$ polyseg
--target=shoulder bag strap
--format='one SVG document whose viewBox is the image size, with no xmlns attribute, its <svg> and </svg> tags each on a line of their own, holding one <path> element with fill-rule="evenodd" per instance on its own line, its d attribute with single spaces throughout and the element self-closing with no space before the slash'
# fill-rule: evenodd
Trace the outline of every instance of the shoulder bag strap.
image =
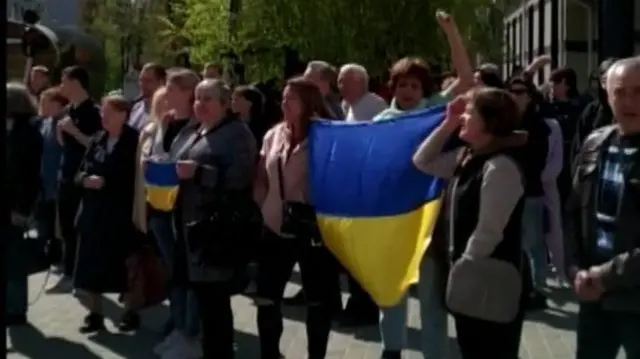
<svg viewBox="0 0 640 359">
<path fill-rule="evenodd" d="M 279 193 L 281 201 L 283 202 L 285 201 L 284 180 L 282 164 L 282 158 L 278 155 L 277 162 L 277 170 L 279 186 Z"/>
</svg>

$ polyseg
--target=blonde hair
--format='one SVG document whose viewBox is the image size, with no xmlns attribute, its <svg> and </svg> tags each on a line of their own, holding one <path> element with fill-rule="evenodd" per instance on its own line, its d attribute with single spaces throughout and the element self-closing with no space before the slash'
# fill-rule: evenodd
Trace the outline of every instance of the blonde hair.
<svg viewBox="0 0 640 359">
<path fill-rule="evenodd" d="M 166 99 L 167 90 L 166 86 L 162 86 L 156 90 L 153 95 L 149 112 L 148 121 L 149 122 L 159 123 L 163 114 L 158 113 L 160 109 L 158 108 L 161 106 L 160 102 Z"/>
</svg>

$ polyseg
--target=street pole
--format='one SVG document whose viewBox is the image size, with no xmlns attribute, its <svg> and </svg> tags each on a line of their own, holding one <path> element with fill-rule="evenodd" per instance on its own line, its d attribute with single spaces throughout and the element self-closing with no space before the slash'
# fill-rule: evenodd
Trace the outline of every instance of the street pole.
<svg viewBox="0 0 640 359">
<path fill-rule="evenodd" d="M 24 69 L 23 80 L 24 85 L 28 87 L 30 86 L 29 80 L 30 76 L 31 68 L 33 67 L 34 59 L 32 55 L 27 55 L 27 56 Z"/>
<path fill-rule="evenodd" d="M 38 35 L 35 26 L 40 20 L 40 16 L 36 10 L 26 10 L 22 15 L 23 21 L 25 25 L 22 37 L 22 49 L 26 59 L 23 77 L 23 82 L 25 86 L 30 87 L 29 81 L 31 69 L 33 66 L 35 54 L 34 52 L 38 49 L 37 37 Z"/>
</svg>

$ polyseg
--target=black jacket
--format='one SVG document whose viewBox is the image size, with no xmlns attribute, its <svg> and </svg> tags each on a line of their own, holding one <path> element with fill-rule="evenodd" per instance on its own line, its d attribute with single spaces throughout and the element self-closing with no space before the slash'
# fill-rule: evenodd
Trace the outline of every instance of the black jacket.
<svg viewBox="0 0 640 359">
<path fill-rule="evenodd" d="M 541 112 L 533 109 L 526 112 L 523 119 L 522 129 L 528 133 L 527 139 L 527 143 L 523 146 L 513 150 L 513 155 L 521 165 L 526 179 L 525 192 L 525 197 L 540 197 L 544 195 L 544 191 L 541 177 L 546 165 L 548 150 L 548 139 L 550 130 L 545 121 Z"/>
<path fill-rule="evenodd" d="M 586 106 L 579 119 L 577 124 L 574 151 L 577 152 L 581 147 L 583 142 L 591 132 L 599 128 L 612 124 L 613 120 L 613 115 L 610 107 L 605 99 L 598 99 L 593 101 Z"/>
<path fill-rule="evenodd" d="M 627 168 L 625 175 L 625 184 L 616 225 L 617 230 L 615 234 L 614 251 L 615 256 L 610 260 L 603 263 L 593 255 L 596 242 L 596 215 L 595 200 L 600 183 L 600 168 L 604 152 L 612 141 L 619 137 L 616 124 L 597 129 L 586 139 L 581 151 L 576 159 L 572 192 L 567 205 L 567 230 L 565 234 L 565 262 L 568 277 L 572 280 L 579 270 L 585 270 L 597 265 L 603 274 L 602 281 L 606 291 L 601 301 L 605 309 L 640 313 L 640 227 L 637 223 L 640 216 L 640 151 L 636 152 L 633 164 Z M 636 135 L 633 141 L 640 143 L 640 135 Z"/>
<path fill-rule="evenodd" d="M 7 176 L 6 189 L 8 198 L 8 202 L 10 211 L 19 213 L 24 216 L 29 216 L 32 211 L 41 188 L 40 179 L 40 166 L 42 147 L 42 142 L 38 130 L 31 119 L 25 118 L 14 118 L 12 128 L 7 131 Z"/>
</svg>

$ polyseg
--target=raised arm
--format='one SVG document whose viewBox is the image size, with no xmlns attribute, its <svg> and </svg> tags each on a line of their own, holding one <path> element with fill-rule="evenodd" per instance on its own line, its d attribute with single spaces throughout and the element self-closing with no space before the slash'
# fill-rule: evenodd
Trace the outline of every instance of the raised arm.
<svg viewBox="0 0 640 359">
<path fill-rule="evenodd" d="M 533 61 L 524 69 L 523 74 L 524 75 L 530 78 L 532 78 L 538 70 L 542 69 L 545 66 L 551 63 L 551 56 L 549 55 L 542 55 L 533 59 Z"/>
<path fill-rule="evenodd" d="M 473 70 L 465 45 L 458 28 L 455 22 L 449 14 L 443 11 L 437 11 L 436 16 L 437 20 L 444 32 L 450 48 L 453 67 L 458 75 L 454 83 L 446 89 L 443 90 L 443 96 L 450 98 L 455 97 L 465 92 L 473 86 Z"/>
<path fill-rule="evenodd" d="M 419 146 L 413 157 L 413 163 L 419 170 L 427 174 L 442 178 L 447 179 L 453 176 L 457 163 L 459 148 L 448 152 L 443 152 L 445 146 L 457 129 L 443 123 L 426 138 Z"/>
<path fill-rule="evenodd" d="M 460 125 L 460 116 L 464 111 L 466 104 L 465 99 L 458 97 L 448 104 L 447 113 L 444 120 L 420 145 L 414 154 L 412 159 L 415 166 L 422 172 L 438 177 L 447 179 L 453 176 L 457 164 L 457 160 L 460 148 L 444 152 L 443 151 Z"/>
</svg>

